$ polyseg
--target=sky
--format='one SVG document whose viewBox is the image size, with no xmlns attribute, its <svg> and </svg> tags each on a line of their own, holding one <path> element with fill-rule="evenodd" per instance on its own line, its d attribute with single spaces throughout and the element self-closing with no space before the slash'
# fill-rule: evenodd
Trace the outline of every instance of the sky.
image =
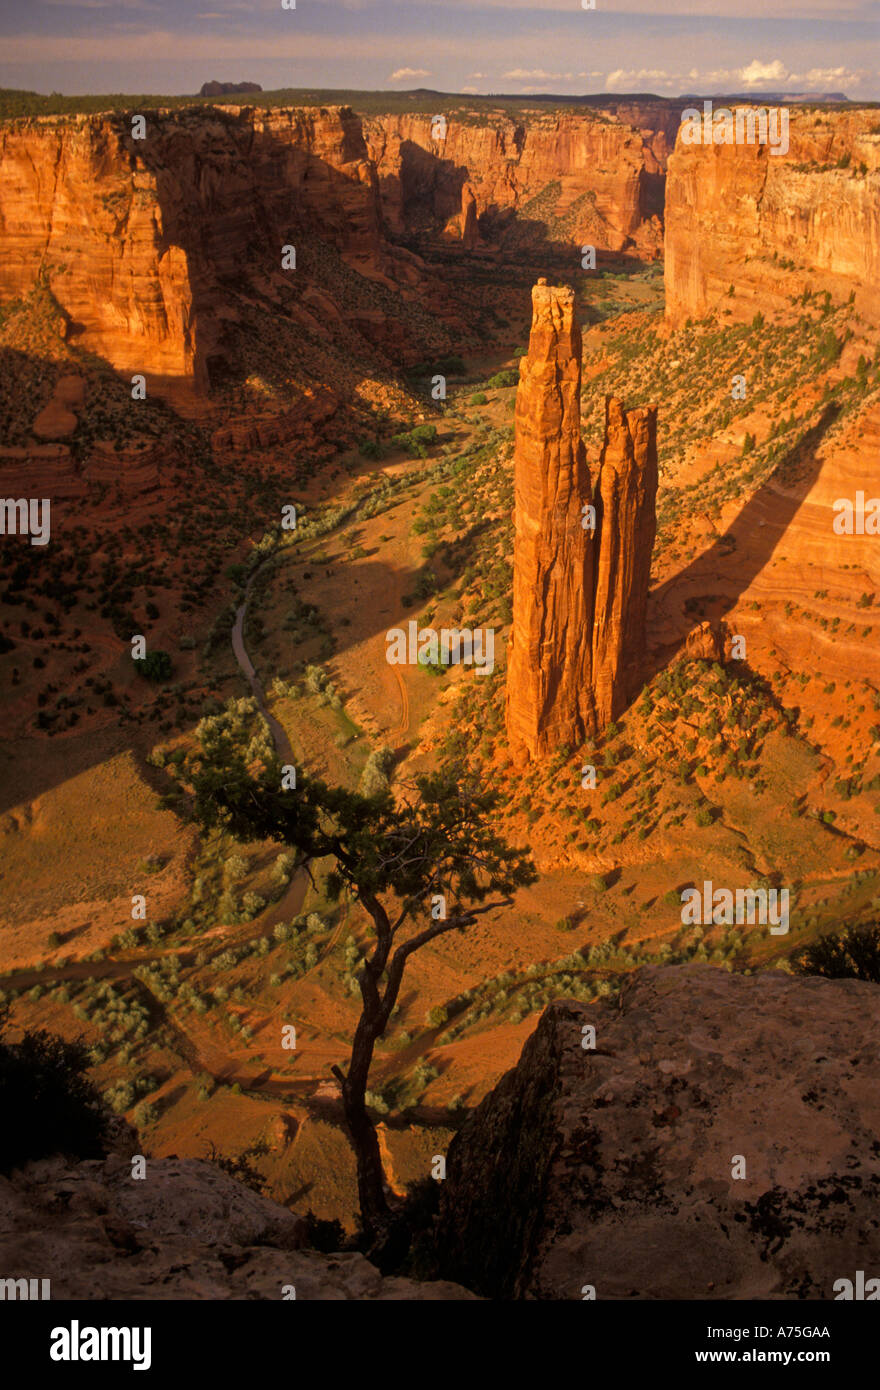
<svg viewBox="0 0 880 1390">
<path fill-rule="evenodd" d="M 583 0 L 294 0 L 295 9 L 283 9 L 282 0 L 27 0 L 0 0 L 0 86 L 47 92 L 192 94 L 207 80 L 259 82 L 265 90 L 292 87 L 404 90 L 419 87 L 478 94 L 652 92 L 658 94 L 824 90 L 844 91 L 853 100 L 880 100 L 880 0 L 593 0 L 595 9 L 582 9 Z"/>
</svg>

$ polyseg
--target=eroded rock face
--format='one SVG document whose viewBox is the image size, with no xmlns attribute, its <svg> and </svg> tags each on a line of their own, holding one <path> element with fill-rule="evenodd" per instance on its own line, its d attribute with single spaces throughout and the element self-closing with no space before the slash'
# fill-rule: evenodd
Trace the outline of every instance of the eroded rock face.
<svg viewBox="0 0 880 1390">
<path fill-rule="evenodd" d="M 672 144 L 677 114 L 647 106 L 618 112 L 557 112 L 532 115 L 522 122 L 499 116 L 487 121 L 463 121 L 452 115 L 439 130 L 429 114 L 381 115 L 364 120 L 365 139 L 378 174 L 383 216 L 394 233 L 438 232 L 459 219 L 463 184 L 470 184 L 480 216 L 486 216 L 487 240 L 505 249 L 535 238 L 574 246 L 586 243 L 616 251 L 635 246 L 645 255 L 658 253 L 662 244 L 662 186 L 667 148 Z M 540 195 L 543 205 L 520 226 L 514 218 Z"/>
<path fill-rule="evenodd" d="M 508 659 L 507 692 L 507 730 L 511 747 L 537 757 L 564 743 L 577 746 L 595 729 L 591 679 L 591 647 L 594 550 L 590 534 L 582 527 L 582 508 L 591 502 L 590 476 L 580 432 L 581 335 L 573 290 L 553 287 L 540 279 L 532 294 L 533 316 L 528 355 L 522 358 L 516 404 L 514 585 L 513 620 Z"/>
<path fill-rule="evenodd" d="M 854 289 L 859 310 L 874 321 L 880 318 L 880 156 L 875 113 L 800 109 L 790 112 L 789 151 L 772 155 L 761 144 L 685 145 L 680 136 L 668 164 L 666 199 L 666 318 L 673 327 L 680 327 L 689 317 L 700 318 L 721 307 L 737 320 L 750 320 L 757 310 L 791 311 L 792 296 L 829 289 L 835 298 L 847 298 Z"/>
<path fill-rule="evenodd" d="M 598 727 L 603 728 L 622 713 L 636 692 L 645 651 L 645 623 L 652 553 L 656 534 L 656 499 L 658 476 L 656 439 L 657 407 L 645 407 L 626 411 L 618 399 L 606 397 L 605 437 L 596 489 L 596 551 L 597 559 L 592 646 L 593 689 Z"/>
<path fill-rule="evenodd" d="M 438 1237 L 442 1273 L 490 1296 L 578 1300 L 589 1283 L 599 1299 L 834 1299 L 836 1280 L 880 1276 L 880 1148 L 876 1140 L 880 1122 L 880 987 L 857 981 L 792 977 L 776 971 L 744 976 L 705 966 L 644 968 L 636 973 L 615 1005 L 558 1001 L 546 1010 L 516 1065 L 489 1094 L 449 1146 Z M 585 1024 L 596 1029 L 594 1050 L 582 1048 Z M 738 1156 L 745 1160 L 745 1178 L 731 1176 Z"/>
<path fill-rule="evenodd" d="M 382 235 L 376 175 L 367 155 L 360 120 L 348 107 L 270 110 L 226 108 L 147 112 L 145 139 L 134 139 L 129 121 L 113 114 L 7 122 L 0 130 L 0 302 L 26 294 L 42 274 L 69 321 L 69 334 L 122 370 L 193 379 L 205 389 L 224 358 L 226 325 L 236 320 L 237 290 L 243 286 L 276 303 L 309 327 L 327 317 L 306 303 L 304 293 L 315 276 L 309 269 L 306 244 L 329 246 L 357 274 L 392 286 L 398 263 L 403 281 L 413 273 L 412 259 L 388 246 Z M 282 269 L 283 246 L 300 250 L 296 271 Z"/>
<path fill-rule="evenodd" d="M 258 1195 L 209 1163 L 194 1159 L 148 1159 L 145 1179 L 132 1180 L 130 1161 L 120 1155 L 74 1164 L 60 1158 L 31 1163 L 10 1178 L 0 1177 L 0 1278 L 50 1278 L 53 1299 L 281 1299 L 284 1286 L 294 1286 L 297 1300 L 457 1300 L 474 1298 L 469 1291 L 443 1282 L 423 1283 L 403 1278 L 386 1278 L 358 1252 L 324 1254 L 302 1248 L 303 1224 L 292 1212 Z"/>
<path fill-rule="evenodd" d="M 462 191 L 461 222 L 462 226 L 462 245 L 464 249 L 471 250 L 476 246 L 478 239 L 477 202 L 470 185 L 464 184 Z"/>
<path fill-rule="evenodd" d="M 109 117 L 77 117 L 65 119 L 6 123 L 0 132 L 0 300 L 26 295 L 42 273 L 70 322 L 70 332 L 98 353 L 131 370 L 152 370 L 173 376 L 192 374 L 194 349 L 193 295 L 185 252 L 169 237 L 153 174 L 143 166 L 131 166 L 121 122 Z"/>
<path fill-rule="evenodd" d="M 626 411 L 616 398 L 607 396 L 605 438 L 594 495 L 580 429 L 581 336 L 573 291 L 539 281 L 533 292 L 533 317 L 528 354 L 522 359 L 516 404 L 514 590 L 507 681 L 507 733 L 512 752 L 538 758 L 565 744 L 574 748 L 596 734 L 625 709 L 636 690 L 645 648 L 645 616 L 656 523 L 657 459 L 655 406 Z M 595 506 L 595 527 L 588 511 Z"/>
<path fill-rule="evenodd" d="M 613 250 L 634 246 L 647 255 L 659 252 L 665 129 L 634 129 L 606 113 L 539 115 L 523 125 L 504 120 L 483 126 L 451 118 L 444 140 L 436 140 L 429 116 L 361 118 L 347 106 L 260 109 L 238 104 L 145 112 L 145 139 L 134 139 L 130 117 L 112 113 L 15 120 L 0 127 L 0 303 L 23 296 L 43 277 L 62 311 L 66 335 L 127 374 L 139 372 L 206 391 L 236 370 L 235 326 L 254 303 L 269 303 L 317 339 L 338 339 L 348 357 L 364 342 L 394 362 L 424 360 L 426 343 L 408 341 L 406 307 L 418 296 L 431 314 L 454 326 L 458 319 L 446 285 L 435 283 L 418 257 L 393 241 L 396 236 L 459 239 L 464 251 L 551 245 L 570 251 L 584 242 Z M 297 267 L 281 267 L 284 246 L 297 248 Z M 328 270 L 340 265 L 337 286 L 328 294 Z M 538 217 L 529 208 L 535 198 L 543 199 Z"/>
<path fill-rule="evenodd" d="M 685 654 L 688 659 L 721 662 L 731 659 L 732 643 L 728 625 L 722 621 L 704 621 L 692 629 L 687 636 L 685 646 Z"/>
</svg>

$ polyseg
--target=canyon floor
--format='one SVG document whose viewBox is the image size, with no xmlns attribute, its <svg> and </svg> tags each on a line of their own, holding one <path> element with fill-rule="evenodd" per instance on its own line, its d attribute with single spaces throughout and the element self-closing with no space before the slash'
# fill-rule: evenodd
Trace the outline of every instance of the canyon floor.
<svg viewBox="0 0 880 1390">
<path fill-rule="evenodd" d="M 528 339 L 529 289 L 541 267 L 473 266 L 494 310 L 493 332 L 449 368 L 447 400 L 432 400 L 429 375 L 365 374 L 356 401 L 323 415 L 320 391 L 306 396 L 296 450 L 247 435 L 253 405 L 217 407 L 170 391 L 135 418 L 118 378 L 54 331 L 50 304 L 37 292 L 2 311 L 0 354 L 22 388 L 10 436 L 106 445 L 106 473 L 69 482 L 77 508 L 58 508 L 58 543 L 2 555 L 5 705 L 0 810 L 0 985 L 16 1022 L 88 1040 L 98 1083 L 156 1156 L 242 1155 L 278 1201 L 355 1224 L 354 1167 L 330 1066 L 345 1061 L 358 1009 L 355 974 L 369 938 L 363 912 L 327 901 L 324 865 L 306 886 L 276 845 L 241 847 L 219 833 L 201 837 L 187 818 L 178 769 L 201 721 L 222 714 L 259 737 L 259 717 L 229 640 L 250 574 L 244 646 L 298 765 L 352 789 L 387 769 L 396 788 L 430 767 L 463 765 L 500 794 L 499 826 L 511 842 L 530 846 L 541 875 L 511 908 L 417 953 L 370 1080 L 390 1181 L 397 1189 L 427 1174 L 463 1117 L 516 1061 L 544 1006 L 556 997 L 607 998 L 637 965 L 694 960 L 742 970 L 779 966 L 824 930 L 875 917 L 880 901 L 880 569 L 871 536 L 834 536 L 829 506 L 875 477 L 880 428 L 879 336 L 853 305 L 816 291 L 770 321 L 718 316 L 673 330 L 664 324 L 661 266 L 613 257 L 576 283 L 584 331 L 583 436 L 595 467 L 607 393 L 659 408 L 660 494 L 643 693 L 597 743 L 530 766 L 511 762 L 504 741 L 504 646 L 510 623 L 513 412 L 517 363 Z M 704 881 L 791 889 L 791 931 L 681 926 L 681 889 Z M 495 628 L 494 673 L 388 665 L 385 633 L 414 619 L 422 626 Z M 684 643 L 698 623 L 723 619 L 746 643 L 742 662 L 690 661 Z M 128 632 L 171 655 L 171 678 L 154 686 L 132 668 Z M 259 571 L 248 570 L 249 554 L 292 502 L 298 526 L 267 544 Z M 146 921 L 132 921 L 133 894 L 147 899 Z M 282 1025 L 296 1025 L 296 1051 L 282 1048 Z M 597 767 L 597 788 L 582 788 L 582 765 Z M 731 398 L 736 373 L 747 379 L 745 400 Z M 467 282 L 464 252 L 453 273 Z"/>
</svg>

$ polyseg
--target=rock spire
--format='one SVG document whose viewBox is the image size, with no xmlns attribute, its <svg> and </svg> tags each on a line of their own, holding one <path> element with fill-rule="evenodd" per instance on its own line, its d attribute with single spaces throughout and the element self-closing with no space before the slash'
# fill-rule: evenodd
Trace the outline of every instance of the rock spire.
<svg viewBox="0 0 880 1390">
<path fill-rule="evenodd" d="M 512 752 L 539 758 L 563 745 L 576 746 L 595 735 L 626 708 L 638 679 L 645 638 L 645 613 L 654 536 L 657 481 L 656 409 L 649 406 L 627 412 L 616 398 L 606 397 L 605 441 L 594 490 L 580 432 L 581 336 L 572 289 L 551 287 L 542 278 L 532 290 L 533 315 L 528 354 L 521 361 L 516 405 L 514 586 L 512 627 L 507 676 L 507 732 Z"/>
</svg>

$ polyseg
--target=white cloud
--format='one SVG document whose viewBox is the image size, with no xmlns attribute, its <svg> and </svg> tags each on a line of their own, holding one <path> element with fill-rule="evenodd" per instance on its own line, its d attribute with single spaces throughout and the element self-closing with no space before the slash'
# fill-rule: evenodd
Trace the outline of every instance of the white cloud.
<svg viewBox="0 0 880 1390">
<path fill-rule="evenodd" d="M 691 68 L 686 74 L 658 69 L 614 69 L 605 79 L 606 90 L 641 90 L 647 87 L 666 89 L 674 95 L 690 92 L 752 92 L 758 97 L 763 89 L 787 90 L 793 93 L 811 90 L 845 90 L 855 88 L 868 76 L 866 70 L 850 70 L 844 67 L 822 69 L 813 68 L 803 72 L 792 72 L 778 59 L 766 62 L 755 59 L 740 68 L 704 69 Z"/>
<path fill-rule="evenodd" d="M 671 74 L 663 70 L 642 68 L 638 70 L 617 69 L 608 74 L 605 83 L 606 89 L 620 88 L 627 89 L 635 89 L 647 82 L 659 86 L 668 86 L 677 84 L 681 81 L 680 74 Z"/>
<path fill-rule="evenodd" d="M 531 81 L 536 80 L 553 81 L 572 80 L 574 73 L 553 73 L 540 69 L 527 70 L 518 68 L 503 73 L 505 79 L 520 81 Z"/>
<path fill-rule="evenodd" d="M 812 90 L 821 89 L 843 89 L 855 87 L 867 76 L 867 70 L 849 70 L 844 67 L 828 68 L 827 69 L 813 68 L 801 74 L 793 73 L 789 75 L 788 85 Z"/>
<path fill-rule="evenodd" d="M 428 70 L 403 67 L 394 71 L 386 80 L 391 81 L 399 81 L 416 78 L 421 78 L 431 76 Z"/>
<path fill-rule="evenodd" d="M 726 75 L 730 79 L 748 88 L 766 86 L 777 88 L 784 87 L 790 90 L 809 89 L 849 88 L 857 86 L 866 75 L 866 70 L 852 70 L 842 66 L 827 68 L 814 67 L 802 72 L 791 71 L 780 59 L 767 63 L 754 60 L 746 66 Z"/>
<path fill-rule="evenodd" d="M 763 63 L 756 59 L 745 67 L 741 68 L 738 73 L 739 79 L 747 88 L 754 85 L 771 83 L 777 85 L 785 82 L 789 76 L 784 64 L 778 58 L 769 63 Z"/>
</svg>

